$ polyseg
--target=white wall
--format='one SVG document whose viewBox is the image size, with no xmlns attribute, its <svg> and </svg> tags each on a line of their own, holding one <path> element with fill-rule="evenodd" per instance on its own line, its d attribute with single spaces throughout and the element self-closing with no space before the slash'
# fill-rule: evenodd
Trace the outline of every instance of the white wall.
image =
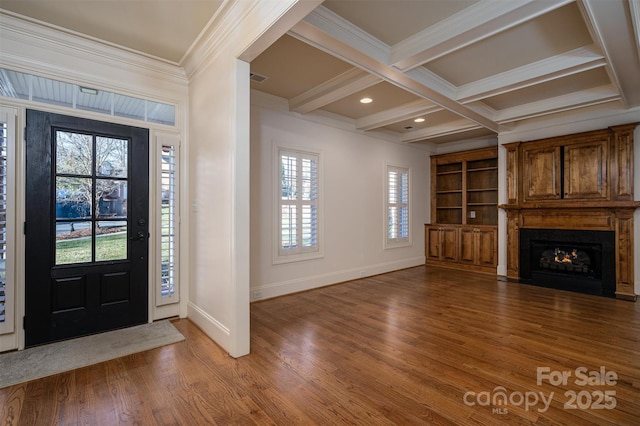
<svg viewBox="0 0 640 426">
<path fill-rule="evenodd" d="M 419 147 L 389 142 L 362 134 L 307 120 L 293 114 L 253 105 L 251 111 L 251 287 L 253 300 L 271 297 L 403 268 L 424 264 L 424 224 L 429 221 L 430 178 L 429 169 L 429 151 Z M 274 190 L 274 146 L 297 148 L 320 153 L 322 163 L 321 198 L 323 221 L 324 258 L 274 265 L 272 261 L 275 219 L 274 205 L 276 194 Z M 383 246 L 385 227 L 385 164 L 411 168 L 411 246 L 384 250 Z"/>
<path fill-rule="evenodd" d="M 249 353 L 250 332 L 249 325 L 249 165 L 249 61 L 301 19 L 316 5 L 318 1 L 274 0 L 261 0 L 255 2 L 241 1 L 225 3 L 219 22 L 203 38 L 205 42 L 192 51 L 185 65 L 189 80 L 189 185 L 190 189 L 189 216 L 189 299 L 187 305 L 188 317 L 235 358 Z"/>
</svg>

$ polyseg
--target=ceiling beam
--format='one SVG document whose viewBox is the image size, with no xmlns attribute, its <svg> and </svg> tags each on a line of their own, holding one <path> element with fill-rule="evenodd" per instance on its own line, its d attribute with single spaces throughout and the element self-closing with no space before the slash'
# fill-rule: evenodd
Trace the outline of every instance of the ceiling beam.
<svg viewBox="0 0 640 426">
<path fill-rule="evenodd" d="M 499 125 L 490 118 L 486 117 L 446 96 L 433 88 L 419 82 L 395 68 L 386 64 L 377 59 L 366 54 L 333 36 L 332 27 L 326 27 L 327 22 L 323 20 L 323 28 L 319 28 L 309 22 L 309 16 L 315 15 L 315 11 L 302 21 L 297 24 L 290 30 L 290 34 L 305 42 L 347 62 L 407 91 L 436 104 L 493 131 L 498 132 Z"/>
<path fill-rule="evenodd" d="M 505 109 L 496 112 L 496 121 L 502 124 L 520 120 L 532 118 L 555 113 L 621 100 L 621 96 L 614 87 L 609 85 L 598 87 L 583 91 L 560 96 Z"/>
<path fill-rule="evenodd" d="M 355 120 L 355 127 L 360 130 L 371 130 L 420 116 L 443 110 L 443 108 L 425 100 L 418 100 L 397 107 L 363 117 Z"/>
<path fill-rule="evenodd" d="M 559 55 L 501 73 L 457 87 L 456 100 L 463 103 L 468 103 L 517 90 L 537 84 L 546 82 L 606 65 L 606 60 L 595 45 L 593 45 L 572 50 Z"/>
<path fill-rule="evenodd" d="M 301 94 L 294 97 L 289 100 L 289 110 L 300 113 L 308 113 L 359 91 L 365 89 L 381 82 L 380 78 L 365 72 L 357 68 L 353 68 L 317 86 L 312 88 Z"/>
<path fill-rule="evenodd" d="M 637 14 L 638 2 L 633 0 L 633 8 L 628 1 L 618 0 L 605 1 L 581 0 L 578 5 L 581 12 L 594 41 L 600 46 L 608 63 L 606 69 L 610 79 L 617 87 L 626 108 L 634 108 L 640 106 L 640 53 L 637 43 L 638 38 L 637 31 L 624 31 L 620 31 L 620 26 L 625 25 L 625 22 L 633 21 L 634 25 L 638 25 L 637 18 L 632 15 Z"/>
<path fill-rule="evenodd" d="M 481 129 L 482 126 L 464 119 L 461 119 L 436 125 L 430 126 L 426 128 L 410 132 L 402 133 L 400 138 L 402 142 L 408 143 L 427 140 L 450 135 L 464 132 L 476 129 Z"/>
<path fill-rule="evenodd" d="M 390 64 L 403 71 L 409 70 L 482 40 L 570 3 L 575 0 L 519 0 L 501 1 L 483 0 L 465 9 L 398 43 L 391 47 L 390 58 Z"/>
</svg>

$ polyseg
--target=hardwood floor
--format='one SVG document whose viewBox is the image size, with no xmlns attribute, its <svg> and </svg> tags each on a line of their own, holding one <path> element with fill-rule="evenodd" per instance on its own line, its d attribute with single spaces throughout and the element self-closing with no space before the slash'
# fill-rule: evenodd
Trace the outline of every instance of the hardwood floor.
<svg viewBox="0 0 640 426">
<path fill-rule="evenodd" d="M 500 424 L 637 425 L 640 418 L 640 304 L 497 281 L 494 277 L 432 267 L 418 267 L 252 304 L 251 311 L 251 355 L 237 359 L 231 358 L 187 319 L 173 322 L 187 339 L 183 342 L 0 390 L 2 425 L 90 424 L 95 425 L 138 424 L 146 425 L 255 424 L 295 425 L 360 424 L 366 425 L 421 424 L 495 425 Z M 608 373 L 609 384 L 593 382 L 603 367 Z M 571 373 L 565 384 L 549 382 L 563 372 Z M 537 384 L 537 368 L 548 368 L 549 375 Z M 581 385 L 583 366 L 593 383 Z M 573 403 L 578 409 L 564 407 Z"/>
</svg>

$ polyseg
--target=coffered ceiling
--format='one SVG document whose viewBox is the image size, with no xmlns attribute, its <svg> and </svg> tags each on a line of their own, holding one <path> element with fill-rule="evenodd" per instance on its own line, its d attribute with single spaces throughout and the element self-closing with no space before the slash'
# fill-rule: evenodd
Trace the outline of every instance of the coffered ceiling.
<svg viewBox="0 0 640 426">
<path fill-rule="evenodd" d="M 492 136 L 519 121 L 614 102 L 617 108 L 628 109 L 640 106 L 640 74 L 639 47 L 640 2 L 621 0 L 551 0 L 493 1 L 489 0 L 357 1 L 327 0 L 251 63 L 252 72 L 268 77 L 263 83 L 253 83 L 251 88 L 287 99 L 290 110 L 303 114 L 324 113 L 337 114 L 352 120 L 356 128 L 370 132 L 383 132 L 407 143 L 438 143 Z M 368 104 L 359 104 L 363 96 L 374 100 Z M 425 118 L 417 124 L 415 118 Z"/>
<path fill-rule="evenodd" d="M 353 124 L 355 128 L 406 143 L 437 143 L 495 136 L 498 132 L 524 120 L 607 104 L 619 110 L 640 107 L 640 0 L 327 0 L 251 62 L 251 73 L 267 78 L 262 82 L 252 81 L 253 94 L 262 92 L 275 97 L 296 113 L 338 118 Z M 96 0 L 79 2 L 70 0 L 2 0 L 1 8 L 180 65 L 200 34 L 230 1 L 220 0 Z M 369 105 L 358 102 L 364 96 L 374 100 Z"/>
</svg>

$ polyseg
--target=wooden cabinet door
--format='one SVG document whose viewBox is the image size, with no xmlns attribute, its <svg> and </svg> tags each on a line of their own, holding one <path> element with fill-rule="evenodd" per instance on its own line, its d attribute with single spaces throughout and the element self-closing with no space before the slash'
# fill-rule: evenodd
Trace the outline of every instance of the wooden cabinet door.
<svg viewBox="0 0 640 426">
<path fill-rule="evenodd" d="M 497 229 L 479 229 L 476 234 L 477 240 L 477 264 L 484 266 L 497 266 L 497 261 L 496 257 L 497 249 Z"/>
<path fill-rule="evenodd" d="M 461 263 L 466 263 L 476 265 L 493 267 L 497 266 L 497 248 L 496 244 L 497 238 L 497 229 L 475 228 L 460 228 L 460 254 L 459 258 Z"/>
<path fill-rule="evenodd" d="M 440 235 L 441 260 L 453 261 L 457 261 L 458 258 L 457 253 L 457 237 L 458 233 L 456 228 L 442 228 Z"/>
<path fill-rule="evenodd" d="M 560 181 L 561 170 L 560 155 L 561 151 L 561 147 L 546 147 L 538 148 L 524 149 L 523 180 L 523 191 L 524 201 L 556 200 L 561 198 L 561 179 Z"/>
<path fill-rule="evenodd" d="M 608 199 L 608 172 L 607 167 L 608 139 L 603 139 L 567 146 L 564 147 L 564 198 L 569 199 Z"/>
<path fill-rule="evenodd" d="M 461 228 L 460 231 L 460 262 L 465 263 L 476 264 L 477 251 L 476 236 L 476 229 L 472 228 Z"/>
<path fill-rule="evenodd" d="M 427 259 L 434 260 L 440 260 L 440 249 L 439 251 L 440 243 L 440 228 L 438 227 L 427 226 L 425 230 L 426 245 L 426 251 L 425 255 Z"/>
</svg>

